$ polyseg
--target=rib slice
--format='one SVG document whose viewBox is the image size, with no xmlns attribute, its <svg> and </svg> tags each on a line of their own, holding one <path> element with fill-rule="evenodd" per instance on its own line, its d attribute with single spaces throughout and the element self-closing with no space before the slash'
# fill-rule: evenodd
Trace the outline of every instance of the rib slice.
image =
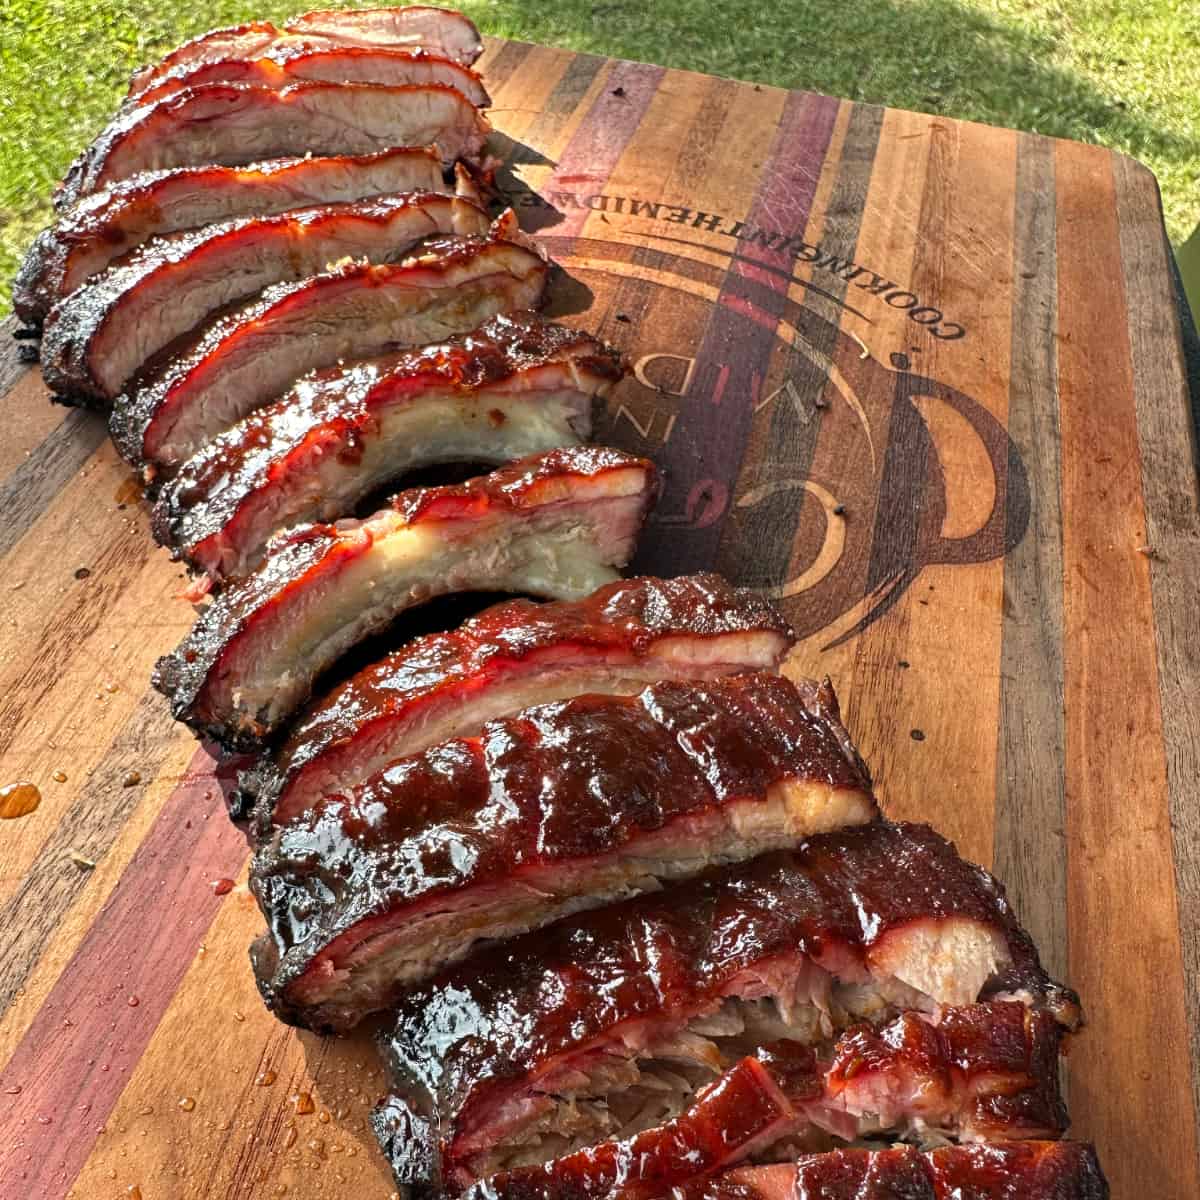
<svg viewBox="0 0 1200 1200">
<path fill-rule="evenodd" d="M 356 46 L 426 49 L 468 66 L 477 60 L 483 49 L 477 28 L 461 12 L 414 5 L 410 7 L 311 12 L 292 19 L 282 29 L 264 20 L 215 30 L 188 41 L 154 65 L 145 67 L 133 74 L 128 95 L 134 98 L 163 80 L 230 57 L 254 57 L 295 47 Z"/>
<path fill-rule="evenodd" d="M 285 25 L 289 33 L 301 37 L 323 37 L 364 45 L 398 45 L 410 41 L 470 65 L 478 59 L 483 49 L 478 30 L 462 13 L 444 8 L 413 6 L 409 7 L 382 7 L 353 10 L 343 9 L 315 10 L 292 19 Z"/>
<path fill-rule="evenodd" d="M 1024 1141 L 944 1147 L 925 1152 L 905 1146 L 882 1149 L 845 1149 L 803 1156 L 793 1163 L 739 1167 L 710 1180 L 694 1183 L 676 1192 L 677 1200 L 1107 1200 L 1110 1192 L 1092 1145 L 1066 1141 Z"/>
<path fill-rule="evenodd" d="M 313 1028 L 343 1029 L 398 999 L 404 987 L 465 956 L 476 942 L 538 928 L 561 916 L 694 875 L 712 862 L 737 861 L 799 841 L 809 833 L 872 820 L 878 815 L 865 771 L 815 685 L 800 686 L 765 672 L 702 683 L 670 681 L 652 685 L 634 697 L 585 695 L 488 723 L 479 737 L 450 741 L 394 763 L 346 794 L 326 797 L 264 842 L 252 867 L 252 887 L 268 923 L 268 934 L 255 944 L 255 970 L 266 1002 L 283 1018 Z"/>
<path fill-rule="evenodd" d="M 320 372 L 303 380 L 282 398 L 237 423 L 191 458 L 161 493 L 151 522 L 157 540 L 215 579 L 241 576 L 256 565 L 271 534 L 299 523 L 347 516 L 364 497 L 407 471 L 439 463 L 472 462 L 496 465 L 585 439 L 591 431 L 592 406 L 624 375 L 619 354 L 591 337 L 527 314 L 493 317 L 474 332 L 437 344 Z"/>
<path fill-rule="evenodd" d="M 213 163 L 235 166 L 280 156 L 363 154 L 398 146 L 435 145 L 444 164 L 478 157 L 491 126 L 458 89 L 438 84 L 396 86 L 313 82 L 278 89 L 240 84 L 207 84 L 185 89 L 149 104 L 126 107 L 70 167 L 56 197 L 56 206 L 63 209 L 90 193 L 141 172 Z"/>
<path fill-rule="evenodd" d="M 158 663 L 154 684 L 170 698 L 176 718 L 237 748 L 256 748 L 309 696 L 314 680 L 357 642 L 383 629 L 406 608 L 455 591 L 503 590 L 564 599 L 579 598 L 608 582 L 629 559 L 654 492 L 654 469 L 648 461 L 605 448 L 581 447 L 551 451 L 457 486 L 413 489 L 398 494 L 387 507 L 365 520 L 303 526 L 273 542 L 263 566 L 210 603 L 178 650 Z"/>
<path fill-rule="evenodd" d="M 344 203 L 388 193 L 450 190 L 442 181 L 440 158 L 430 147 L 403 147 L 367 155 L 274 159 L 243 168 L 217 166 L 187 167 L 138 175 L 86 197 L 37 238 L 26 255 L 14 285 L 13 302 L 17 315 L 28 324 L 39 325 L 53 305 L 116 260 L 156 237 L 253 214 L 266 215 L 319 204 Z"/>
<path fill-rule="evenodd" d="M 306 45 L 302 43 L 274 46 L 258 57 L 234 55 L 171 73 L 139 94 L 133 103 L 144 105 L 186 88 L 215 83 L 247 84 L 279 90 L 294 83 L 308 81 L 374 83 L 395 86 L 436 83 L 455 88 L 477 107 L 487 107 L 491 101 L 477 73 L 455 61 L 423 50 L 331 45 Z"/>
<path fill-rule="evenodd" d="M 114 402 L 111 431 L 119 450 L 132 464 L 150 468 L 149 478 L 169 474 L 225 429 L 278 396 L 308 371 L 466 332 L 496 313 L 538 306 L 547 276 L 547 264 L 537 253 L 508 239 L 513 225 L 501 218 L 489 237 L 433 240 L 397 265 L 348 264 L 309 279 L 270 288 L 261 297 L 211 323 L 194 342 L 159 369 L 148 373 Z"/>
<path fill-rule="evenodd" d="M 864 1022 L 881 1024 L 905 1013 L 934 1017 L 945 1007 L 1014 999 L 1069 1032 L 1082 1021 L 1075 995 L 1046 977 L 1030 939 L 1015 921 L 1000 884 L 927 826 L 878 824 L 812 837 L 797 850 L 714 871 L 666 891 L 565 920 L 539 933 L 483 952 L 403 996 L 385 1051 L 397 1096 L 390 1109 L 408 1108 L 413 1119 L 394 1126 L 397 1162 L 421 1164 L 404 1183 L 430 1189 L 459 1188 L 507 1167 L 554 1158 L 671 1118 L 689 1104 L 695 1088 L 756 1047 L 781 1038 L 812 1046 Z"/>
<path fill-rule="evenodd" d="M 683 1185 L 694 1185 L 786 1135 L 794 1125 L 794 1107 L 767 1067 L 755 1057 L 747 1057 L 704 1088 L 678 1117 L 619 1141 L 607 1141 L 565 1157 L 547 1168 L 517 1168 L 474 1183 L 430 1185 L 422 1179 L 430 1164 L 413 1157 L 412 1147 L 431 1144 L 424 1119 L 393 1096 L 387 1098 L 372 1112 L 371 1125 L 404 1195 L 413 1200 L 434 1200 L 466 1194 L 472 1200 L 547 1200 L 551 1196 L 572 1200 L 666 1200 L 677 1195 Z M 771 1200 L 795 1200 L 789 1194 Z"/>
<path fill-rule="evenodd" d="M 436 192 L 418 192 L 312 207 L 269 216 L 248 216 L 148 243 L 122 264 L 113 266 L 53 308 L 45 324 L 41 355 L 43 375 L 50 388 L 109 402 L 156 355 L 215 314 L 276 284 L 306 279 L 347 258 L 363 263 L 387 263 L 399 260 L 419 242 L 441 234 L 482 235 L 488 231 L 489 215 L 475 203 Z"/>
<path fill-rule="evenodd" d="M 795 636 L 775 606 L 747 589 L 735 588 L 718 575 L 706 574 L 666 580 L 648 577 L 608 584 L 581 601 L 538 604 L 519 599 L 493 607 L 453 631 L 423 637 L 359 672 L 304 714 L 276 756 L 266 756 L 244 784 L 281 823 L 314 805 L 323 795 L 358 784 L 396 758 L 420 751 L 448 738 L 475 734 L 488 720 L 512 714 L 532 704 L 562 700 L 585 693 L 629 693 L 660 679 L 706 679 L 739 672 L 777 669 Z M 830 688 L 823 701 L 837 720 Z"/>
<path fill-rule="evenodd" d="M 800 1147 L 823 1147 L 833 1140 L 866 1137 L 981 1140 L 1057 1137 L 1067 1122 L 1056 1079 L 1060 1030 L 1047 1012 L 1031 1014 L 1017 1001 L 945 1009 L 935 1020 L 907 1013 L 880 1028 L 854 1029 L 823 1048 L 781 1039 L 767 1044 L 729 1067 L 717 1080 L 702 1087 L 679 1115 L 620 1139 L 611 1139 L 557 1158 L 509 1167 L 467 1188 L 468 1200 L 577 1200 L 580 1196 L 619 1200 L 656 1200 L 753 1155 L 771 1161 Z M 389 1117 L 403 1130 L 404 1116 L 385 1104 L 374 1116 L 384 1149 L 397 1149 Z"/>
<path fill-rule="evenodd" d="M 802 1114 L 806 1121 L 844 1140 L 884 1134 L 919 1141 L 947 1138 L 962 1141 L 1059 1137 L 1068 1127 L 1067 1113 L 1058 1088 L 1058 1058 L 1064 1030 L 1051 1013 L 1015 999 L 944 1008 L 933 1018 L 907 1011 L 879 1029 L 864 1023 L 838 1038 L 831 1055 L 818 1055 L 823 1095 Z"/>
</svg>

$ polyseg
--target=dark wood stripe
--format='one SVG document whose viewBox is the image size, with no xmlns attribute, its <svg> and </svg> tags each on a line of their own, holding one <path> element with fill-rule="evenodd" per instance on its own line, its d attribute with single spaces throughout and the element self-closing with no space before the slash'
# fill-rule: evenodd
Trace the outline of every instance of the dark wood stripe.
<svg viewBox="0 0 1200 1200">
<path fill-rule="evenodd" d="M 21 327 L 20 322 L 12 315 L 0 322 L 0 397 L 7 397 L 24 376 L 34 369 L 33 364 L 22 360 L 21 346 L 36 345 L 25 341 L 17 342 L 12 335 Z"/>
<path fill-rule="evenodd" d="M 56 1200 L 67 1193 L 159 1023 L 221 903 L 208 884 L 212 879 L 237 875 L 247 855 L 243 835 L 226 819 L 210 756 L 198 750 L 182 783 L 175 789 L 0 1076 L 0 1145 L 21 1149 L 0 1159 L 0 1194 Z M 33 1118 L 50 1116 L 46 1125 Z"/>
<path fill-rule="evenodd" d="M 1127 158 L 1117 158 L 1115 166 L 1121 243 L 1128 297 L 1127 307 L 1146 509 L 1145 536 L 1157 629 L 1158 680 L 1165 745 L 1176 887 L 1184 969 L 1191 986 L 1185 990 L 1190 1036 L 1194 1112 L 1200 1114 L 1200 794 L 1200 624 L 1196 617 L 1196 596 L 1200 578 L 1200 499 L 1190 427 L 1190 395 L 1179 357 L 1162 354 L 1163 332 L 1180 336 L 1179 313 L 1166 290 L 1171 267 L 1165 231 L 1149 228 L 1144 203 L 1137 200 L 1146 190 L 1145 168 Z"/>
<path fill-rule="evenodd" d="M 1037 137 L 1023 135 L 1018 142 L 1013 265 L 1012 356 L 1008 425 L 1031 482 L 1030 530 L 1005 558 L 1000 693 L 1000 729 L 996 781 L 994 865 L 1051 973 L 1063 979 L 1068 966 L 1067 859 L 1064 791 L 1062 529 L 1059 465 L 1055 196 L 1053 143 Z"/>
<path fill-rule="evenodd" d="M 735 495 L 778 481 L 807 478 L 825 411 L 814 402 L 825 391 L 829 377 L 813 357 L 793 348 L 786 356 L 783 379 L 769 383 L 772 389 L 789 382 L 805 407 L 799 410 L 789 396 L 761 410 L 752 427 L 749 448 L 735 488 Z M 814 499 L 801 489 L 785 488 L 750 508 L 733 510 L 719 546 L 718 570 L 740 583 L 768 589 L 782 585 L 789 575 L 802 505 Z M 852 109 L 839 159 L 838 174 L 824 216 L 821 245 L 851 261 L 855 253 L 883 115 L 881 108 L 863 105 Z M 806 305 L 833 317 L 816 321 L 802 330 L 807 342 L 820 356 L 832 357 L 838 341 L 837 313 L 833 306 L 806 296 Z M 844 301 L 849 284 L 836 277 L 827 286 L 835 302 Z M 799 597 L 784 608 L 805 604 Z"/>
<path fill-rule="evenodd" d="M 730 107 L 736 85 L 728 81 L 712 79 L 680 145 L 678 158 L 672 163 L 660 195 L 693 196 L 699 194 L 722 151 L 721 127 Z M 656 321 L 667 318 L 664 310 L 675 299 L 658 284 L 643 279 L 623 277 L 588 312 L 589 326 L 600 336 L 631 352 L 649 345 L 643 331 L 658 328 Z M 660 420 L 652 421 L 644 438 L 630 421 L 620 418 L 621 405 L 614 402 L 597 422 L 593 438 L 641 454 L 657 458 L 667 414 Z M 639 245 L 626 249 L 630 261 L 639 267 L 686 271 L 692 266 L 680 255 L 668 254 L 651 246 Z M 593 250 L 585 241 L 577 246 L 579 253 L 600 255 L 616 252 L 616 247 L 597 244 Z M 713 278 L 719 278 L 720 271 L 713 269 Z"/>
<path fill-rule="evenodd" d="M 98 864 L 104 859 L 155 777 L 172 744 L 173 723 L 166 701 L 155 691 L 142 697 L 130 718 L 106 750 L 102 760 L 41 847 L 19 885 L 0 909 L 0 1013 L 6 1009 L 36 964 L 76 898 L 86 889 L 93 876 L 69 860 L 71 850 Z M 124 778 L 135 763 L 142 782 L 136 787 L 124 787 Z"/>
<path fill-rule="evenodd" d="M 0 557 L 5 556 L 25 534 L 54 498 L 91 457 L 107 437 L 107 427 L 103 416 L 75 408 L 0 486 L 0 511 L 6 517 L 0 525 Z"/>
<path fill-rule="evenodd" d="M 672 438 L 664 450 L 665 484 L 659 510 L 667 522 L 647 528 L 635 564 L 653 563 L 656 570 L 679 574 L 713 567 L 731 500 L 728 490 L 740 467 L 753 417 L 756 394 L 776 342 L 776 324 L 787 303 L 787 284 L 775 274 L 758 276 L 745 259 L 731 264 L 696 358 L 694 382 Z M 747 220 L 763 228 L 802 232 L 805 228 L 837 113 L 838 101 L 795 92 L 789 96 Z M 792 267 L 795 251 L 760 251 L 754 256 L 772 267 Z"/>
<path fill-rule="evenodd" d="M 540 147 L 554 143 L 559 132 L 579 106 L 607 60 L 593 55 L 581 54 L 573 57 L 569 66 L 548 97 L 539 114 L 525 132 L 523 142 L 513 145 L 506 155 L 506 170 L 508 174 L 518 165 L 544 161 Z"/>
<path fill-rule="evenodd" d="M 534 48 L 530 43 L 512 41 L 503 43 L 495 54 L 489 53 L 477 67 L 481 74 L 485 85 L 493 101 L 525 61 Z"/>
<path fill-rule="evenodd" d="M 35 642 L 23 656 L 24 668 L 6 679 L 6 686 L 0 698 L 0 754 L 8 751 L 29 717 L 57 683 L 84 642 L 102 627 L 127 589 L 138 581 L 140 572 L 156 549 L 144 528 L 127 529 L 116 523 L 109 541 L 96 547 L 87 564 L 91 575 L 71 586 L 37 631 Z M 50 555 L 59 548 L 51 546 L 45 549 Z"/>
</svg>

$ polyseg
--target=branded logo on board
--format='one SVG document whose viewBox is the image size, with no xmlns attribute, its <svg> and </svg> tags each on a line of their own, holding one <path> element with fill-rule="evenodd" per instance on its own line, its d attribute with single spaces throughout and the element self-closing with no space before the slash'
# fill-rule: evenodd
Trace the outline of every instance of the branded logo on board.
<svg viewBox="0 0 1200 1200">
<path fill-rule="evenodd" d="M 508 192 L 507 198 L 516 209 L 545 209 L 558 216 L 573 209 L 624 217 L 632 222 L 651 222 L 680 227 L 678 233 L 636 229 L 639 237 L 664 244 L 695 245 L 697 240 L 688 236 L 688 231 L 706 232 L 729 240 L 731 256 L 747 249 L 791 258 L 798 266 L 810 266 L 814 288 L 822 276 L 855 294 L 860 293 L 865 303 L 876 302 L 905 313 L 907 319 L 925 328 L 937 340 L 954 341 L 967 336 L 966 326 L 949 318 L 939 307 L 874 268 L 854 261 L 838 248 L 804 241 L 803 232 L 766 229 L 747 220 L 641 198 L 605 193 L 585 194 L 551 189 L 545 196 L 529 190 Z M 521 222 L 528 227 L 527 215 Z"/>
<path fill-rule="evenodd" d="M 1004 426 L 978 401 L 921 369 L 914 347 L 874 347 L 839 326 L 849 313 L 872 325 L 871 302 L 901 310 L 939 342 L 959 342 L 969 331 L 936 306 L 875 271 L 830 255 L 792 235 L 777 237 L 722 216 L 614 196 L 552 192 L 543 198 L 529 191 L 510 197 L 524 208 L 541 207 L 548 220 L 526 217 L 567 275 L 553 290 L 557 312 L 587 311 L 603 317 L 605 334 L 629 352 L 633 374 L 614 394 L 594 436 L 654 458 L 664 472 L 664 489 L 633 568 L 673 573 L 715 568 L 780 600 L 800 634 L 833 646 L 881 617 L 929 565 L 978 563 L 1000 558 L 1023 538 L 1029 522 L 1030 498 L 1025 467 Z M 553 227 L 568 202 L 601 213 L 614 238 L 556 236 Z M 950 487 L 943 455 L 947 445 L 969 472 L 969 486 Z M 645 219 L 689 226 L 702 233 L 660 234 L 645 228 Z M 802 302 L 792 299 L 794 284 L 804 287 Z M 711 234 L 730 237 L 728 249 Z"/>
</svg>

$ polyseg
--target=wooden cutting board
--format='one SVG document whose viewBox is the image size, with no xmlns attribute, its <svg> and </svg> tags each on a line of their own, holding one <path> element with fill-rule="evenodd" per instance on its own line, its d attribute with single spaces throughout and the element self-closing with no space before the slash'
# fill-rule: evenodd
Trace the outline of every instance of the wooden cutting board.
<svg viewBox="0 0 1200 1200">
<path fill-rule="evenodd" d="M 629 351 L 636 373 L 615 395 L 597 436 L 656 457 L 668 481 L 637 566 L 665 573 L 714 567 L 777 596 L 803 635 L 793 668 L 833 677 L 891 816 L 929 820 L 1005 879 L 1050 968 L 1081 991 L 1091 1022 L 1069 1056 L 1069 1097 L 1079 1136 L 1096 1140 L 1117 1197 L 1192 1200 L 1200 1194 L 1196 1118 L 1200 1028 L 1200 762 L 1200 523 L 1181 337 L 1155 183 L 1146 169 L 1100 148 L 527 45 L 492 41 L 482 68 L 494 95 L 503 186 L 564 267 L 554 307 Z M 146 684 L 154 660 L 186 632 L 193 610 L 174 596 L 183 575 L 151 542 L 144 511 L 96 416 L 49 406 L 39 379 L 6 343 L 0 365 L 8 434 L 0 445 L 0 783 L 33 780 L 44 796 L 34 814 L 0 824 L 0 1198 L 388 1197 L 392 1190 L 365 1123 L 383 1082 L 366 1040 L 326 1041 L 279 1026 L 259 1006 L 245 954 L 261 922 L 243 886 L 247 845 L 224 817 L 215 767 Z"/>
</svg>

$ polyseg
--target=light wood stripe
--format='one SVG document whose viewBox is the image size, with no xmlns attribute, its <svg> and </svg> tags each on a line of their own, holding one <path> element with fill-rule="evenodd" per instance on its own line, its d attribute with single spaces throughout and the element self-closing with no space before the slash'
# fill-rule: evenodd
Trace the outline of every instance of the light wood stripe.
<svg viewBox="0 0 1200 1200">
<path fill-rule="evenodd" d="M 1126 324 L 1112 158 L 1105 150 L 1060 146 L 1057 151 L 1059 385 L 1063 499 L 1065 762 L 1068 838 L 1072 851 L 1069 879 L 1070 979 L 1084 997 L 1091 1017 L 1085 1045 L 1071 1061 L 1071 1091 L 1078 1132 L 1099 1142 L 1116 1196 L 1193 1197 L 1196 1145 L 1177 905 L 1171 881 L 1172 850 L 1148 562 L 1138 551 L 1146 532 L 1128 329 Z M 1153 1135 L 1130 1116 L 1153 1113 Z"/>
<path fill-rule="evenodd" d="M 868 569 L 877 539 L 878 473 L 884 465 L 891 427 L 892 381 L 866 371 L 872 364 L 857 357 L 861 351 L 841 348 L 835 361 L 866 407 L 875 459 L 874 467 L 866 436 L 818 439 L 813 471 L 833 480 L 845 475 L 869 481 L 863 488 L 837 494 L 849 508 L 846 529 L 854 569 L 847 574 L 827 623 L 799 645 L 792 658 L 796 669 L 810 675 L 831 674 L 856 738 L 877 782 L 889 814 L 898 820 L 916 815 L 936 818 L 920 798 L 914 802 L 903 784 L 913 765 L 913 747 L 908 738 L 906 672 L 897 665 L 905 659 L 907 631 L 894 610 L 862 634 L 831 648 L 830 643 L 855 624 L 871 605 L 862 599 L 868 585 Z M 884 271 L 903 288 L 912 275 L 919 206 L 929 168 L 931 119 L 887 110 L 884 116 L 857 243 L 858 260 Z M 893 348 L 912 345 L 905 315 L 882 304 L 872 311 L 875 321 L 866 343 L 871 360 L 886 365 Z M 853 419 L 843 406 L 831 406 L 830 412 L 845 424 Z M 906 180 L 902 192 L 895 188 L 896 179 Z M 935 669 L 918 661 L 913 669 Z"/>
<path fill-rule="evenodd" d="M 243 835 L 226 819 L 203 752 L 197 752 L 188 780 L 175 789 L 105 906 L 88 930 L 0 1076 L 0 1140 L 7 1146 L 20 1137 L 25 1160 L 0 1162 L 0 1186 L 21 1184 L 30 1195 L 62 1197 L 90 1153 L 92 1140 L 82 1128 L 64 1140 L 51 1123 L 27 1124 L 25 1113 L 62 1113 L 86 1104 L 94 1138 L 138 1062 L 219 904 L 208 882 L 237 870 L 245 855 Z"/>
<path fill-rule="evenodd" d="M 904 659 L 916 665 L 903 672 L 906 705 L 891 738 L 911 752 L 912 801 L 973 861 L 990 864 L 994 840 L 993 809 L 998 710 L 1003 569 L 1002 544 L 995 547 L 991 561 L 924 566 L 901 602 L 909 614 Z M 911 288 L 918 296 L 937 295 L 939 305 L 972 330 L 984 329 L 992 302 L 994 247 L 1012 245 L 1013 213 L 1009 181 L 1015 169 L 1015 134 L 999 130 L 973 130 L 968 140 L 960 127 L 945 126 L 932 139 Z M 982 437 L 934 388 L 917 387 L 912 401 L 932 439 L 927 462 L 911 462 L 926 479 L 920 502 L 918 562 L 936 556 L 935 543 L 954 557 L 987 519 L 993 505 L 1005 505 L 1005 478 L 994 478 Z M 959 352 L 920 329 L 910 337 L 912 371 L 941 385 L 962 390 L 1003 424 L 1006 420 L 1010 353 L 1008 340 L 992 329 L 985 345 Z M 954 647 L 960 670 L 932 669 L 948 645 Z M 954 762 L 953 778 L 938 777 L 938 761 Z M 944 472 L 945 509 L 936 487 L 937 472 Z M 914 740 L 912 730 L 921 730 L 925 740 Z"/>
<path fill-rule="evenodd" d="M 156 693 L 144 694 L 132 716 L 104 752 L 94 772 L 77 780 L 74 798 L 50 831 L 0 909 L 0 1012 L 7 1013 L 30 968 L 36 964 L 78 894 L 91 884 L 90 870 L 79 867 L 71 856 L 79 856 L 94 863 L 102 861 L 145 794 L 145 786 L 124 786 L 134 765 L 147 786 L 158 776 L 158 768 L 171 744 L 173 723 L 163 698 Z"/>
<path fill-rule="evenodd" d="M 473 67 L 483 77 L 494 109 L 498 98 L 513 79 L 528 71 L 528 59 L 535 49 L 530 43 L 507 41 L 484 37 L 485 52 Z M 490 117 L 493 109 L 488 109 Z"/>
<path fill-rule="evenodd" d="M 60 825 L 80 794 L 101 781 L 86 772 L 97 770 L 118 793 L 127 772 L 138 770 L 144 787 L 154 775 L 161 737 L 170 737 L 165 702 L 155 696 L 148 704 L 161 704 L 157 738 L 134 732 L 130 743 L 114 742 L 146 689 L 155 658 L 176 643 L 192 622 L 192 607 L 174 596 L 182 576 L 163 551 L 154 551 L 141 513 L 119 513 L 96 502 L 96 495 L 112 496 L 113 478 L 121 473 L 96 468 L 85 477 L 76 476 L 5 563 L 13 578 L 27 581 L 9 607 L 16 625 L 0 630 L 5 659 L 0 672 L 0 769 L 7 778 L 29 778 L 42 789 L 43 801 L 37 812 L 6 830 L 6 872 L 0 880 L 0 903 L 8 897 L 39 854 L 53 854 L 58 840 L 84 839 L 84 831 Z M 115 744 L 132 753 L 139 744 L 146 749 L 135 757 L 109 764 L 106 756 Z M 87 564 L 92 574 L 80 581 L 73 578 L 76 564 Z M 58 914 L 50 908 L 39 919 L 53 926 Z M 68 776 L 64 785 L 52 779 L 60 768 Z M 55 546 L 55 558 L 47 564 L 45 546 Z M 97 792 L 93 802 L 104 804 L 108 793 Z M 106 446 L 93 462 L 113 456 Z"/>
<path fill-rule="evenodd" d="M 7 497 L 12 490 L 10 486 L 13 475 L 23 468 L 28 472 L 26 465 L 34 454 L 48 455 L 41 448 L 73 411 L 47 402 L 45 389 L 37 371 L 24 371 L 18 377 L 11 391 L 0 393 L 11 412 L 21 412 L 20 420 L 10 422 L 11 427 L 0 444 L 0 495 Z M 15 358 L 16 346 L 4 343 L 0 333 L 0 369 Z M 25 486 L 36 486 L 36 478 L 31 478 Z"/>
<path fill-rule="evenodd" d="M 546 112 L 550 98 L 559 86 L 571 63 L 571 56 L 543 47 L 525 47 L 526 52 L 521 56 L 522 70 L 496 85 L 493 95 L 493 120 L 498 129 L 499 153 L 510 149 L 510 143 L 520 141 L 534 122 Z M 500 179 L 503 186 L 504 174 L 511 173 L 512 154 L 506 156 L 506 164 Z M 490 73 L 486 78 L 491 81 Z"/>
</svg>

